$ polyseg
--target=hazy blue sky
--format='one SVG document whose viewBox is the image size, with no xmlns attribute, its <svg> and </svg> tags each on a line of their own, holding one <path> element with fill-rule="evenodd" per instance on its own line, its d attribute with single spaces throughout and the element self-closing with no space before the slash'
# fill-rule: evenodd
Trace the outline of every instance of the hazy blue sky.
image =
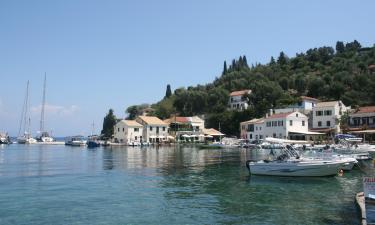
<svg viewBox="0 0 375 225">
<path fill-rule="evenodd" d="M 7 131 L 12 135 L 17 134 L 27 79 L 31 81 L 32 130 L 34 134 L 38 129 L 44 71 L 48 78 L 47 96 L 46 127 L 53 130 L 55 135 L 90 134 L 90 124 L 95 121 L 98 132 L 102 124 L 102 120 L 109 108 L 113 108 L 118 117 L 124 117 L 126 108 L 133 104 L 156 102 L 164 96 L 166 85 L 171 84 L 172 88 L 206 83 L 210 82 L 221 73 L 223 60 L 230 61 L 234 58 L 246 54 L 249 63 L 267 63 L 271 56 L 277 56 L 281 50 L 290 56 L 310 48 L 326 45 L 334 46 L 337 40 L 350 41 L 356 39 L 364 46 L 372 46 L 375 42 L 374 24 L 375 18 L 375 1 L 332 1 L 258 1 L 210 0 L 169 1 L 157 0 L 118 1 L 72 0 L 56 1 L 0 0 L 0 130 Z"/>
</svg>

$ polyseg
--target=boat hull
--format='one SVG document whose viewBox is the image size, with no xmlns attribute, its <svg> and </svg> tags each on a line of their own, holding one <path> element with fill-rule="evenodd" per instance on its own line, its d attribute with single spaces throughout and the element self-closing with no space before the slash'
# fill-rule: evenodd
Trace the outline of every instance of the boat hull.
<svg viewBox="0 0 375 225">
<path fill-rule="evenodd" d="M 265 162 L 247 162 L 247 166 L 250 173 L 256 175 L 279 176 L 305 177 L 313 177 L 330 176 L 335 176 L 342 167 L 343 163 L 339 162 L 310 163 L 298 162 L 280 162 L 274 161 L 269 163 Z"/>
</svg>

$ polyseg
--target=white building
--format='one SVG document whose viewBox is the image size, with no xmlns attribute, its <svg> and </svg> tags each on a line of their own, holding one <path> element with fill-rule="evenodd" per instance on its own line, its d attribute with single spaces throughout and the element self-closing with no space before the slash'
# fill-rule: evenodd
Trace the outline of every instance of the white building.
<svg viewBox="0 0 375 225">
<path fill-rule="evenodd" d="M 300 96 L 301 100 L 297 103 L 293 105 L 288 106 L 285 108 L 275 109 L 274 112 L 275 114 L 281 113 L 294 112 L 298 111 L 307 115 L 310 111 L 311 112 L 316 105 L 319 101 L 320 100 L 311 97 L 305 96 Z"/>
<path fill-rule="evenodd" d="M 199 117 L 197 116 L 192 116 L 194 117 L 190 117 L 191 126 L 192 126 L 194 131 L 197 131 L 202 132 L 205 127 L 205 121 Z"/>
<path fill-rule="evenodd" d="M 298 112 L 288 112 L 284 113 L 274 114 L 267 117 L 266 118 L 256 119 L 244 122 L 241 123 L 241 138 L 245 138 L 251 141 L 261 139 L 268 137 L 272 137 L 276 138 L 296 140 L 305 140 L 307 135 L 317 134 L 309 131 L 308 128 L 308 120 L 307 116 L 302 113 Z"/>
<path fill-rule="evenodd" d="M 116 124 L 114 128 L 114 138 L 115 142 L 120 143 L 126 143 L 126 144 L 134 142 L 142 142 L 143 128 L 143 126 L 135 121 L 136 120 L 122 120 L 117 123 Z"/>
<path fill-rule="evenodd" d="M 323 132 L 331 136 L 333 135 L 341 132 L 340 128 L 340 124 L 339 121 L 341 117 L 346 111 L 350 109 L 350 107 L 346 107 L 341 101 L 331 101 L 327 102 L 319 102 L 313 109 L 312 117 L 313 117 L 312 125 L 312 129 L 310 130 L 321 132 Z"/>
<path fill-rule="evenodd" d="M 243 139 L 250 140 L 250 141 L 262 139 L 264 138 L 263 134 L 264 128 L 264 118 L 260 118 L 258 119 L 254 119 L 240 123 L 241 131 L 241 139 Z"/>
<path fill-rule="evenodd" d="M 230 94 L 229 102 L 228 105 L 230 109 L 235 110 L 240 110 L 238 111 L 244 110 L 248 108 L 248 100 L 245 96 L 251 93 L 251 90 L 242 90 L 240 91 L 235 91 L 231 93 Z"/>
<path fill-rule="evenodd" d="M 263 133 L 264 137 L 270 137 L 295 140 L 300 140 L 305 139 L 305 135 L 309 133 L 308 128 L 308 117 L 302 113 L 298 112 L 290 112 L 286 113 L 274 114 L 264 119 L 265 124 Z"/>
<path fill-rule="evenodd" d="M 168 137 L 168 125 L 164 122 L 158 118 L 153 116 L 140 116 L 138 117 L 137 117 L 136 121 L 143 126 L 143 142 L 158 143 L 165 141 L 167 141 Z"/>
</svg>

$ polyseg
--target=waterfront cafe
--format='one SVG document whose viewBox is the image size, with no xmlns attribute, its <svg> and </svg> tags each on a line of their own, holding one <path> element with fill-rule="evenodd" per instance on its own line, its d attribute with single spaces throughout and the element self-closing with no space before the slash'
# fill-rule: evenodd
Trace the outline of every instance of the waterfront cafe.
<svg viewBox="0 0 375 225">
<path fill-rule="evenodd" d="M 223 136 L 224 136 L 226 135 L 217 130 L 213 128 L 208 128 L 210 129 L 203 129 L 203 132 L 205 140 L 220 141 Z"/>
</svg>

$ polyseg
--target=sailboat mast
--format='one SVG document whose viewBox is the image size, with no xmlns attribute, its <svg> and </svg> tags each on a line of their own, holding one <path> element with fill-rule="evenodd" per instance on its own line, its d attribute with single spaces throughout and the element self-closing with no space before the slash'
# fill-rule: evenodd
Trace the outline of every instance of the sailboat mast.
<svg viewBox="0 0 375 225">
<path fill-rule="evenodd" d="M 28 93 L 29 81 L 27 81 L 27 85 L 25 97 L 23 103 L 21 115 L 19 130 L 18 132 L 18 136 L 21 136 L 21 131 L 25 132 L 26 130 L 26 121 L 27 109 Z"/>
<path fill-rule="evenodd" d="M 44 132 L 44 120 L 45 106 L 46 90 L 46 74 L 45 72 L 44 81 L 43 92 L 42 105 L 41 112 L 40 127 L 40 131 L 41 133 Z"/>
<path fill-rule="evenodd" d="M 28 122 L 28 130 L 31 128 L 29 128 L 30 126 L 30 118 L 28 119 L 27 117 L 29 112 L 28 108 L 29 102 L 28 103 L 29 99 L 29 80 L 27 83 L 26 95 L 25 106 L 24 122 L 24 127 L 25 131 L 23 132 L 26 132 L 26 125 Z"/>
</svg>

